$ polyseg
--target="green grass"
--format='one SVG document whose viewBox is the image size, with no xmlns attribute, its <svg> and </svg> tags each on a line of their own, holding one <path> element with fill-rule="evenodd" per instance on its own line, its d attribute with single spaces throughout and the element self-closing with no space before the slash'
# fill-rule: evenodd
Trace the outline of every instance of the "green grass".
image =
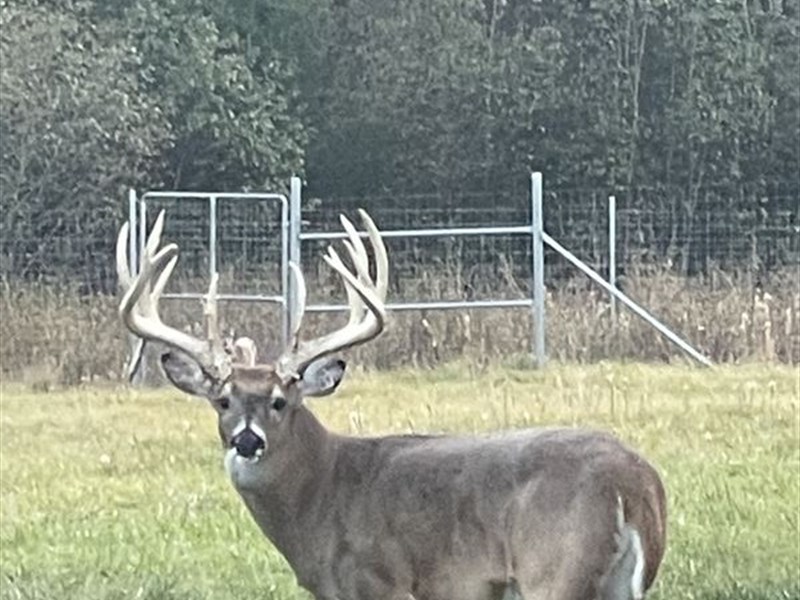
<svg viewBox="0 0 800 600">
<path fill-rule="evenodd" d="M 334 430 L 353 433 L 424 431 L 481 431 L 549 424 L 586 425 L 612 430 L 650 458 L 662 473 L 668 493 L 670 510 L 668 552 L 651 599 L 754 600 L 800 598 L 800 520 L 799 385 L 795 368 L 750 365 L 704 370 L 670 366 L 610 365 L 552 367 L 542 372 L 495 368 L 477 375 L 455 364 L 432 372 L 398 372 L 350 377 L 334 397 L 311 402 L 312 409 Z M 41 394 L 5 384 L 0 402 L 0 599 L 110 600 L 115 599 L 304 599 L 287 565 L 262 537 L 222 472 L 213 411 L 203 403 L 169 390 L 139 392 L 121 388 L 91 388 Z"/>
</svg>

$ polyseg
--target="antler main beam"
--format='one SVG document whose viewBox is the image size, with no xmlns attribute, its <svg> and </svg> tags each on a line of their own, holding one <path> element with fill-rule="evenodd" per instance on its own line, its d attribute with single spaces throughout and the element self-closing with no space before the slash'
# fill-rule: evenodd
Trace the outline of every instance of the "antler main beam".
<svg viewBox="0 0 800 600">
<path fill-rule="evenodd" d="M 378 229 L 365 210 L 358 210 L 366 228 L 375 259 L 375 280 L 369 275 L 369 258 L 367 250 L 354 226 L 344 215 L 339 218 L 348 236 L 344 243 L 353 265 L 353 271 L 348 269 L 335 249 L 331 246 L 323 258 L 341 277 L 345 286 L 350 312 L 347 324 L 340 329 L 324 336 L 304 342 L 299 340 L 306 299 L 306 288 L 301 269 L 295 263 L 290 265 L 298 292 L 293 312 L 295 316 L 291 342 L 278 362 L 278 373 L 285 378 L 297 377 L 312 362 L 320 357 L 364 343 L 374 338 L 385 328 L 385 302 L 388 285 L 388 259 L 386 249 Z"/>
<path fill-rule="evenodd" d="M 230 358 L 222 347 L 217 320 L 216 296 L 217 292 L 217 276 L 212 277 L 204 308 L 209 340 L 202 340 L 164 324 L 158 314 L 158 303 L 178 259 L 178 245 L 168 244 L 159 250 L 164 224 L 164 210 L 158 216 L 145 245 L 138 274 L 134 278 L 128 266 L 127 243 L 129 232 L 128 222 L 122 226 L 117 240 L 116 255 L 117 274 L 124 294 L 119 306 L 119 314 L 129 330 L 142 339 L 159 342 L 188 354 L 212 376 L 218 378 L 226 378 L 230 371 Z"/>
</svg>

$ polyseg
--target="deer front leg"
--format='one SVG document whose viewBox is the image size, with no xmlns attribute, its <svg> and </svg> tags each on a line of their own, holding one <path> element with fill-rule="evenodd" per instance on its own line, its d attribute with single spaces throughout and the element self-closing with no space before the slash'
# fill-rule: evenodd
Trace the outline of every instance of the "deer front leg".
<svg viewBox="0 0 800 600">
<path fill-rule="evenodd" d="M 517 581 L 513 577 L 506 581 L 492 582 L 490 585 L 490 589 L 489 598 L 492 600 L 524 600 Z"/>
<path fill-rule="evenodd" d="M 518 585 L 517 581 L 512 577 L 505 586 L 505 589 L 503 594 L 501 600 L 524 600 Z"/>
</svg>

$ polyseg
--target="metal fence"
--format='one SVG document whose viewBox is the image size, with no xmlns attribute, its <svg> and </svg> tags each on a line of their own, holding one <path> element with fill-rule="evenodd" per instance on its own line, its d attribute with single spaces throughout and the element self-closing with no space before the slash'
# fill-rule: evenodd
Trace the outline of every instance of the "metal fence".
<svg viewBox="0 0 800 600">
<path fill-rule="evenodd" d="M 704 275 L 714 268 L 727 271 L 747 269 L 765 278 L 777 268 L 800 265 L 800 190 L 750 185 L 690 191 L 668 187 L 621 189 L 551 189 L 544 185 L 543 216 L 547 231 L 597 271 L 608 271 L 608 196 L 615 195 L 617 207 L 616 250 L 619 271 L 622 275 L 631 264 L 646 262 L 665 265 L 681 276 Z M 114 293 L 116 279 L 111 252 L 118 223 L 129 215 L 127 203 L 118 201 L 116 210 L 104 209 L 89 216 L 63 209 L 54 220 L 16 228 L 13 234 L 0 237 L 0 275 L 6 281 L 75 282 L 88 292 Z M 529 222 L 531 208 L 524 176 L 504 189 L 470 193 L 417 195 L 379 194 L 363 197 L 303 198 L 302 215 L 306 231 L 330 231 L 338 228 L 336 217 L 340 211 L 352 214 L 360 206 L 379 216 L 383 229 L 404 229 L 513 226 Z M 461 265 L 462 296 L 482 294 L 481 276 L 498 273 L 497 255 L 502 257 L 502 271 L 511 273 L 524 285 L 530 265 L 530 245 L 514 236 L 499 235 L 466 239 L 409 239 L 393 243 L 394 265 L 398 278 L 421 278 L 426 270 L 448 261 L 450 267 Z M 221 232 L 222 254 L 253 266 L 270 261 L 279 247 L 271 228 L 278 217 L 258 207 L 221 203 L 220 221 L 229 233 Z M 201 213 L 200 202 L 183 201 L 179 215 L 165 199 L 174 231 L 180 238 L 184 266 L 202 255 L 207 223 Z M 555 282 L 572 272 L 567 263 L 548 250 L 546 257 L 546 281 Z M 306 243 L 308 253 L 316 251 L 320 244 Z M 270 282 L 256 278 L 259 285 Z"/>
<path fill-rule="evenodd" d="M 429 268 L 438 261 L 448 277 L 464 278 L 457 271 L 467 268 L 489 277 L 499 268 L 506 268 L 508 280 L 517 281 L 515 298 L 488 281 L 477 285 L 470 274 L 459 298 L 451 287 L 450 297 L 396 296 L 387 304 L 390 311 L 497 309 L 526 308 L 532 310 L 532 349 L 539 364 L 545 363 L 545 247 L 578 269 L 611 295 L 611 311 L 615 313 L 618 299 L 699 362 L 710 364 L 706 358 L 617 288 L 617 251 L 621 248 L 623 260 L 644 260 L 641 249 L 668 262 L 680 255 L 684 271 L 688 269 L 695 241 L 691 220 L 667 220 L 657 226 L 671 229 L 671 244 L 659 249 L 646 234 L 656 230 L 656 223 L 643 217 L 642 210 L 627 208 L 622 214 L 622 238 L 617 238 L 618 216 L 616 196 L 609 196 L 601 207 L 596 194 L 581 205 L 595 214 L 580 244 L 574 242 L 576 228 L 570 210 L 562 206 L 561 216 L 567 215 L 566 222 L 555 220 L 556 230 L 561 232 L 563 243 L 548 233 L 542 223 L 546 212 L 541 174 L 534 173 L 527 198 L 529 210 L 512 212 L 518 223 L 420 227 L 407 222 L 404 228 L 386 228 L 384 216 L 378 209 L 385 240 L 390 244 L 401 241 L 400 253 L 393 252 L 393 260 L 400 263 L 400 282 L 419 278 L 413 267 Z M 294 292 L 289 276 L 288 262 L 303 263 L 302 248 L 308 244 L 327 243 L 346 237 L 344 233 L 330 228 L 335 219 L 325 219 L 326 226 L 314 226 L 303 210 L 302 187 L 299 178 L 292 178 L 289 197 L 283 194 L 226 194 L 175 192 L 148 192 L 138 199 L 133 191 L 129 199 L 129 219 L 131 223 L 130 254 L 133 269 L 146 237 L 148 206 L 178 202 L 182 206 L 173 213 L 192 224 L 187 237 L 184 224 L 184 248 L 199 244 L 206 249 L 205 267 L 209 276 L 220 271 L 219 254 L 237 254 L 229 277 L 232 289 L 222 291 L 219 300 L 252 301 L 278 304 L 282 315 L 282 335 L 285 343 L 291 327 L 289 308 Z M 259 292 L 247 272 L 255 262 L 249 259 L 259 236 L 243 234 L 242 228 L 253 227 L 261 232 L 262 244 L 278 246 L 272 261 L 278 275 L 278 288 L 270 293 Z M 758 257 L 759 234 L 765 231 L 763 221 L 749 223 L 749 255 L 741 256 L 741 249 L 730 243 L 728 256 L 755 265 L 753 257 Z M 768 253 L 767 263 L 797 261 L 797 231 L 778 244 L 779 252 Z M 221 210 L 227 202 L 232 206 L 277 203 L 278 214 L 265 218 L 263 207 L 249 219 L 237 218 L 235 210 Z M 317 299 L 307 306 L 308 313 L 344 311 L 346 306 Z M 199 299 L 203 290 L 168 291 L 166 299 Z M 417 247 L 431 240 L 442 242 L 450 249 L 425 255 Z M 465 240 L 478 240 L 483 259 L 470 259 Z M 776 215 L 791 225 L 792 217 L 780 209 Z M 604 206 L 607 226 L 602 234 L 600 212 Z M 712 229 L 708 218 L 701 220 L 708 236 Z M 311 202 L 311 213 L 320 211 L 321 202 Z M 517 246 L 522 260 L 514 259 L 513 246 Z M 412 272 L 403 274 L 402 264 L 412 267 Z M 412 254 L 412 261 L 402 259 L 403 252 Z M 261 273 L 270 272 L 258 261 Z M 711 257 L 706 253 L 705 269 Z M 234 234 L 222 234 L 233 228 Z M 194 202 L 193 210 L 185 207 Z M 567 246 L 573 241 L 574 251 Z"/>
<path fill-rule="evenodd" d="M 309 312 L 338 310 L 341 295 L 336 281 L 318 258 L 325 246 L 341 235 L 338 213 L 354 216 L 357 207 L 367 208 L 385 232 L 393 266 L 390 287 L 391 308 L 397 311 L 488 308 L 520 309 L 514 313 L 525 330 L 533 322 L 532 334 L 544 329 L 533 311 L 536 289 L 545 289 L 563 302 L 577 285 L 577 299 L 595 284 L 587 279 L 577 279 L 575 261 L 565 257 L 565 249 L 582 264 L 626 291 L 627 279 L 637 269 L 659 269 L 690 284 L 718 274 L 746 273 L 753 290 L 785 291 L 787 275 L 800 267 L 800 194 L 797 191 L 746 186 L 734 189 L 694 190 L 692 193 L 664 188 L 614 189 L 616 210 L 609 210 L 611 194 L 607 190 L 541 190 L 541 213 L 546 233 L 540 244 L 534 239 L 534 206 L 529 180 L 526 185 L 510 184 L 509 189 L 447 195 L 381 196 L 359 198 L 302 198 L 302 186 L 297 178 L 284 194 L 241 195 L 150 193 L 118 203 L 117 212 L 97 214 L 103 223 L 60 219 L 46 234 L 29 240 L 25 233 L 0 239 L 0 277 L 9 291 L 33 282 L 39 288 L 67 285 L 71 294 L 86 298 L 116 293 L 113 253 L 115 230 L 125 217 L 136 221 L 137 240 L 131 249 L 134 255 L 143 241 L 141 227 L 148 228 L 159 208 L 167 208 L 166 237 L 181 247 L 181 265 L 167 291 L 170 298 L 195 299 L 205 291 L 209 272 L 220 271 L 220 292 L 224 301 L 267 304 L 284 315 L 283 336 L 289 325 L 286 307 L 291 296 L 286 266 L 289 258 L 301 263 L 309 281 Z M 772 322 L 773 332 L 797 329 L 795 291 L 784 293 L 773 314 L 784 315 Z M 757 334 L 751 325 L 734 323 L 727 314 L 726 331 L 721 331 L 714 342 L 717 355 L 725 355 L 726 336 L 736 335 L 740 349 Z M 781 356 L 796 356 L 795 350 L 778 349 Z M 771 279 L 785 290 L 770 289 Z M 534 256 L 537 245 L 543 249 L 541 257 Z"/>
<path fill-rule="evenodd" d="M 301 247 L 309 243 L 322 242 L 327 243 L 347 237 L 342 231 L 304 231 L 300 179 L 292 178 L 290 199 L 282 194 L 228 194 L 167 191 L 145 193 L 140 197 L 132 190 L 129 196 L 128 218 L 130 225 L 129 251 L 130 267 L 134 273 L 138 268 L 138 257 L 142 254 L 149 227 L 159 209 L 170 208 L 170 222 L 167 231 L 189 257 L 188 264 L 182 264 L 183 274 L 198 274 L 206 271 L 207 279 L 225 267 L 220 257 L 236 251 L 235 243 L 244 241 L 233 267 L 227 271 L 230 288 L 219 293 L 218 301 L 264 302 L 278 305 L 281 309 L 283 342 L 287 340 L 291 325 L 290 301 L 296 293 L 288 276 L 290 261 L 303 265 Z M 530 248 L 535 225 L 529 220 L 518 225 L 389 229 L 383 228 L 383 238 L 390 244 L 395 240 L 490 238 L 497 236 L 522 237 Z M 402 299 L 388 302 L 387 309 L 394 311 L 532 307 L 533 300 L 529 293 L 526 298 L 442 299 Z M 259 293 L 252 287 L 252 278 L 242 276 L 242 272 L 253 265 L 247 258 L 259 241 L 268 244 L 272 240 L 272 264 L 280 275 L 278 289 L 269 294 Z M 221 208 L 225 202 L 237 205 L 270 202 L 279 204 L 279 214 L 272 217 L 263 214 L 246 224 L 263 226 L 262 235 L 232 236 L 223 233 L 241 222 L 221 214 Z M 175 283 L 163 296 L 168 300 L 199 300 L 205 294 L 203 289 L 174 289 Z M 346 305 L 316 301 L 309 304 L 306 309 L 308 313 L 345 311 Z M 535 204 L 541 207 L 541 177 L 535 190 Z M 260 262 L 262 274 L 270 271 Z M 279 240 L 279 247 L 274 249 L 276 236 Z M 530 269 L 529 273 L 542 273 L 536 269 Z M 203 277 L 188 277 L 195 282 Z M 539 295 L 543 298 L 541 285 Z"/>
</svg>

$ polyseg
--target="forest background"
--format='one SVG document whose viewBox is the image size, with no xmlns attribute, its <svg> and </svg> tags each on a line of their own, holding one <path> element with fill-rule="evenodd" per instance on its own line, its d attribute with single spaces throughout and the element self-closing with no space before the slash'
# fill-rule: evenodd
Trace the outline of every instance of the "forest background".
<svg viewBox="0 0 800 600">
<path fill-rule="evenodd" d="M 759 309 L 752 304 L 766 287 L 775 299 L 768 333 L 785 339 L 765 355 L 791 361 L 800 351 L 800 296 L 793 281 L 800 259 L 800 0 L 403 0 L 0 0 L 0 271 L 5 311 L 29 314 L 32 323 L 4 331 L 3 357 L 12 370 L 35 359 L 39 337 L 57 350 L 71 336 L 67 324 L 94 322 L 89 304 L 64 312 L 63 327 L 40 317 L 62 309 L 64 296 L 109 296 L 117 291 L 110 249 L 126 208 L 128 188 L 218 191 L 286 191 L 291 174 L 303 176 L 308 210 L 322 202 L 332 213 L 357 205 L 381 213 L 383 226 L 423 225 L 434 209 L 446 225 L 527 218 L 527 175 L 532 169 L 545 173 L 545 227 L 591 264 L 601 249 L 605 196 L 616 193 L 625 212 L 621 265 L 651 261 L 669 275 L 711 277 L 741 292 L 736 303 L 709 296 L 700 303 L 685 302 L 687 281 L 627 288 L 686 334 L 724 324 L 704 345 L 719 360 L 745 357 L 768 325 L 751 330 Z M 415 249 L 393 251 L 404 279 L 393 288 L 406 291 L 424 279 L 431 262 L 447 253 L 437 247 L 426 250 L 424 266 Z M 580 343 L 565 339 L 568 358 L 607 356 L 607 335 L 600 331 L 597 350 L 572 352 Z M 465 271 L 500 251 L 462 257 Z M 96 336 L 103 341 L 117 327 L 111 312 Z M 511 272 L 529 269 L 524 246 Z M 688 323 L 684 317 L 701 314 L 710 323 Z M 450 287 L 458 294 L 468 286 L 459 280 Z M 392 221 L 389 208 L 408 217 Z"/>
</svg>

